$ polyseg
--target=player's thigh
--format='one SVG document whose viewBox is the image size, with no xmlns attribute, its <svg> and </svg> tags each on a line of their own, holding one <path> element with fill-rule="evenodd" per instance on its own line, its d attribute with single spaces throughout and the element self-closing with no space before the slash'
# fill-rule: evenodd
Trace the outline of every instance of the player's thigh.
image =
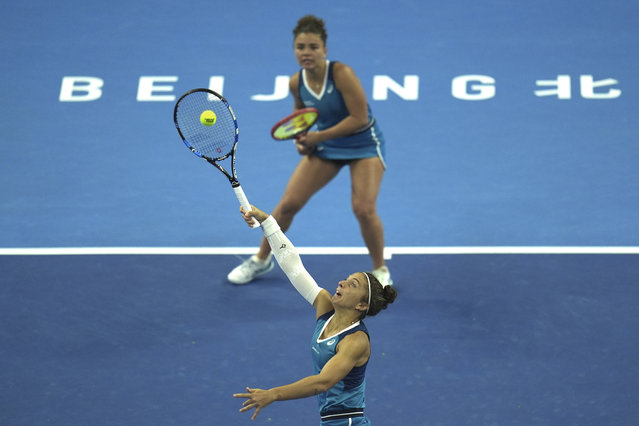
<svg viewBox="0 0 639 426">
<path fill-rule="evenodd" d="M 379 193 L 384 172 L 384 168 L 382 163 L 378 157 L 360 159 L 352 162 L 350 166 L 352 193 L 352 201 L 354 209 L 361 208 L 374 208 Z"/>
<path fill-rule="evenodd" d="M 341 165 L 328 160 L 324 160 L 314 156 L 303 156 L 291 176 L 289 180 L 282 198 L 282 202 L 300 205 L 305 204 L 311 196 L 321 189 L 337 175 L 341 169 Z"/>
</svg>

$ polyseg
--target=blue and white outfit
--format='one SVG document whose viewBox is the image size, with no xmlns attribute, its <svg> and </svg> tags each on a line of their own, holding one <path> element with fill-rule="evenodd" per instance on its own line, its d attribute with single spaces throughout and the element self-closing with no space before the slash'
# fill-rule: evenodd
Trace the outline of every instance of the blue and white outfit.
<svg viewBox="0 0 639 426">
<path fill-rule="evenodd" d="M 364 365 L 354 368 L 340 381 L 327 391 L 318 395 L 318 403 L 321 419 L 321 425 L 331 426 L 344 425 L 370 425 L 369 420 L 364 416 L 366 380 L 365 373 L 368 361 Z M 324 339 L 319 339 L 334 315 L 334 310 L 318 318 L 311 344 L 314 373 L 318 375 L 324 366 L 336 353 L 337 346 L 342 339 L 349 335 L 358 331 L 363 331 L 368 337 L 368 331 L 363 322 L 359 321 L 335 335 Z"/>
<path fill-rule="evenodd" d="M 349 160 L 375 157 L 379 157 L 386 169 L 386 164 L 384 159 L 385 151 L 385 139 L 372 113 L 371 109 L 368 104 L 368 124 L 350 135 L 334 139 L 327 140 L 316 145 L 314 155 L 320 158 L 332 160 Z M 305 69 L 300 70 L 299 86 L 298 91 L 300 99 L 305 106 L 317 108 L 319 112 L 318 120 L 315 124 L 320 131 L 333 126 L 340 122 L 349 115 L 348 110 L 341 94 L 336 88 L 333 76 L 333 67 L 335 62 L 326 60 L 327 64 L 322 89 L 319 94 L 312 91 L 307 83 Z"/>
<path fill-rule="evenodd" d="M 364 365 L 354 368 L 340 381 L 327 391 L 317 395 L 322 426 L 370 426 L 370 420 L 364 416 L 365 398 L 365 372 L 368 361 Z M 279 265 L 299 294 L 312 305 L 322 289 L 318 285 L 305 268 L 295 247 L 282 231 L 274 218 L 270 215 L 261 225 L 265 236 Z M 314 374 L 318 374 L 329 360 L 335 355 L 337 346 L 342 339 L 355 332 L 362 331 L 369 337 L 367 329 L 363 322 L 359 321 L 335 335 L 324 339 L 319 339 L 333 317 L 335 311 L 331 311 L 318 318 L 312 340 L 312 355 L 314 367 Z"/>
</svg>

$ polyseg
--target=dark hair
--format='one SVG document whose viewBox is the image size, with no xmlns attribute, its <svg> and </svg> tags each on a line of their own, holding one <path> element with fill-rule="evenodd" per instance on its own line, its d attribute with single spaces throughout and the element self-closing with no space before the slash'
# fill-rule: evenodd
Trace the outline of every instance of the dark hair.
<svg viewBox="0 0 639 426">
<path fill-rule="evenodd" d="M 369 311 L 362 316 L 373 316 L 377 314 L 382 310 L 387 308 L 388 304 L 393 303 L 397 296 L 397 291 L 390 285 L 383 286 L 372 273 L 364 272 L 370 281 L 371 287 L 370 285 L 371 292 L 370 305 L 368 310 Z"/>
<path fill-rule="evenodd" d="M 301 33 L 311 33 L 319 35 L 323 42 L 326 44 L 327 38 L 327 32 L 326 32 L 324 20 L 313 15 L 306 15 L 299 19 L 296 26 L 293 30 L 294 37 L 296 37 Z"/>
</svg>

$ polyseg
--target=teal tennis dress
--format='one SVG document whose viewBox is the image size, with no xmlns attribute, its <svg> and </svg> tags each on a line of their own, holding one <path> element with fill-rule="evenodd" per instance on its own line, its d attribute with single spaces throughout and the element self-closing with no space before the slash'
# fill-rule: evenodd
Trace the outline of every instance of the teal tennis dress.
<svg viewBox="0 0 639 426">
<path fill-rule="evenodd" d="M 322 426 L 361 426 L 370 425 L 370 421 L 364 416 L 366 380 L 364 376 L 368 362 L 360 367 L 355 367 L 340 381 L 327 391 L 317 396 Z M 364 331 L 368 337 L 368 332 L 364 323 L 360 321 L 347 328 L 336 335 L 320 340 L 321 335 L 334 314 L 333 310 L 318 318 L 312 340 L 311 345 L 314 373 L 319 374 L 323 367 L 336 353 L 336 348 L 340 341 L 347 336 L 358 331 Z"/>
<path fill-rule="evenodd" d="M 314 152 L 317 157 L 332 160 L 349 160 L 375 157 L 379 157 L 385 168 L 385 140 L 380 128 L 372 113 L 370 106 L 368 106 L 368 124 L 350 135 L 343 137 L 327 140 L 318 144 Z M 334 126 L 348 116 L 349 114 L 341 94 L 336 88 L 333 77 L 333 67 L 336 62 L 328 61 L 322 91 L 318 94 L 312 91 L 307 84 L 305 70 L 300 69 L 299 87 L 298 92 L 301 100 L 306 107 L 313 107 L 318 109 L 319 115 L 316 125 L 319 131 Z"/>
</svg>

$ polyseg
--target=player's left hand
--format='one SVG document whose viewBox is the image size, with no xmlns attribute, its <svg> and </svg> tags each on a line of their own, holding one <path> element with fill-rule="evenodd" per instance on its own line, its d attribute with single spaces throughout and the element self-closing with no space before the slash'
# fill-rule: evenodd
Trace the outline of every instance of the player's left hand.
<svg viewBox="0 0 639 426">
<path fill-rule="evenodd" d="M 321 142 L 320 137 L 318 132 L 307 132 L 299 135 L 295 137 L 295 141 L 299 153 L 306 155 L 314 150 L 316 145 Z M 304 148 L 306 152 L 304 153 L 300 152 L 300 146 Z"/>
<path fill-rule="evenodd" d="M 255 420 L 259 412 L 274 401 L 276 400 L 273 394 L 268 390 L 247 387 L 246 389 L 247 393 L 239 393 L 233 394 L 233 398 L 246 398 L 247 400 L 243 403 L 243 407 L 238 411 L 243 412 L 256 408 L 251 420 Z"/>
<path fill-rule="evenodd" d="M 299 154 L 302 155 L 307 155 L 311 154 L 314 150 L 314 146 L 308 146 L 305 142 L 305 138 L 303 141 L 300 136 L 299 136 L 295 138 L 295 145 Z"/>
</svg>

